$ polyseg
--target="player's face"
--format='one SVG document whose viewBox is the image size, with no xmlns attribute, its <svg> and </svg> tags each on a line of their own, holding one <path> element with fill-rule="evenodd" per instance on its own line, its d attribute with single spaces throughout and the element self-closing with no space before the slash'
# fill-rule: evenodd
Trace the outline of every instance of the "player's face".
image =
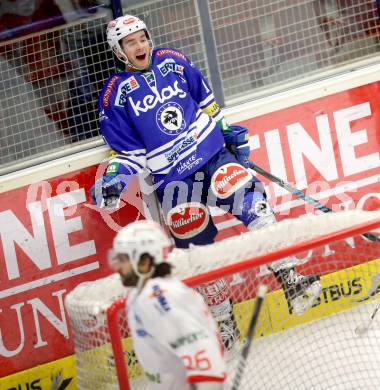
<svg viewBox="0 0 380 390">
<path fill-rule="evenodd" d="M 148 69 L 149 65 L 150 57 L 150 46 L 149 41 L 146 36 L 144 31 L 138 31 L 123 38 L 121 42 L 121 46 L 124 52 L 127 56 L 130 63 L 135 67 L 139 69 Z"/>
<path fill-rule="evenodd" d="M 119 274 L 121 278 L 123 285 L 127 287 L 131 287 L 136 286 L 138 281 L 138 277 L 134 271 L 127 255 L 123 254 L 117 254 L 117 256 L 116 260 L 114 264 L 114 268 Z"/>
</svg>

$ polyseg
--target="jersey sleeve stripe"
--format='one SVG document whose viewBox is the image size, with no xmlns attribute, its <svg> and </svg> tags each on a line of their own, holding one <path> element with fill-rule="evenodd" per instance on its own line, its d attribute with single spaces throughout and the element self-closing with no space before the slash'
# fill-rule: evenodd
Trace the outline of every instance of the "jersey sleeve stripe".
<svg viewBox="0 0 380 390">
<path fill-rule="evenodd" d="M 155 172 L 159 172 L 165 168 L 172 166 L 176 162 L 181 160 L 183 155 L 188 155 L 187 151 L 190 150 L 191 151 L 196 150 L 198 144 L 205 138 L 203 135 L 206 130 L 206 135 L 210 133 L 210 126 L 211 130 L 215 126 L 211 118 L 207 115 L 200 111 L 201 114 L 198 120 L 190 127 L 189 132 L 185 133 L 183 138 L 190 136 L 194 136 L 194 129 L 202 129 L 197 135 L 197 139 L 196 143 L 180 149 L 181 147 L 180 142 L 175 142 L 180 150 L 178 153 L 178 158 L 173 160 L 172 162 L 168 164 L 168 160 L 163 152 L 171 150 L 172 144 L 165 150 L 159 151 L 162 153 L 157 153 L 151 156 L 148 155 L 147 161 L 150 169 Z M 203 136 L 200 140 L 200 133 Z"/>
<path fill-rule="evenodd" d="M 118 158 L 113 159 L 112 161 L 122 163 L 120 164 L 126 165 L 132 169 L 133 171 L 133 173 L 138 173 L 143 171 L 145 167 L 145 164 L 143 165 L 139 163 L 134 159 L 132 160 L 126 157 L 122 159 Z"/>
<path fill-rule="evenodd" d="M 198 135 L 198 144 L 202 142 L 207 135 L 214 129 L 216 125 L 214 121 L 210 117 L 206 116 L 208 120 L 206 125 Z"/>
<path fill-rule="evenodd" d="M 224 116 L 222 112 L 220 111 L 217 115 L 212 118 L 217 122 L 223 118 Z"/>
<path fill-rule="evenodd" d="M 183 133 L 182 133 L 173 140 L 147 153 L 147 158 L 149 159 L 155 157 L 155 156 L 163 153 L 171 148 L 174 144 L 178 143 L 181 139 L 186 137 L 187 133 L 185 132 Z"/>
<path fill-rule="evenodd" d="M 215 376 L 199 375 L 192 375 L 187 377 L 187 381 L 190 385 L 191 384 L 202 382 L 224 382 L 226 378 L 226 374 L 225 373 L 220 377 Z"/>
<path fill-rule="evenodd" d="M 145 155 L 138 156 L 135 155 L 131 156 L 116 156 L 115 159 L 117 159 L 122 160 L 117 162 L 129 161 L 133 163 L 135 163 L 139 165 L 143 168 L 146 166 L 146 159 Z"/>
<path fill-rule="evenodd" d="M 214 96 L 215 95 L 211 94 L 208 96 L 202 101 L 198 104 L 200 108 L 204 108 L 207 105 L 213 100 L 214 100 Z"/>
<path fill-rule="evenodd" d="M 136 149 L 134 150 L 128 151 L 124 151 L 123 149 L 122 153 L 125 155 L 135 155 L 146 154 L 146 149 Z"/>
<path fill-rule="evenodd" d="M 181 161 L 195 150 L 197 149 L 197 145 L 193 145 L 192 147 L 188 149 L 183 153 L 180 154 L 180 157 L 174 161 L 167 165 L 163 167 L 156 169 L 154 169 L 154 164 L 152 167 L 148 162 L 148 166 L 152 171 L 152 173 L 159 174 L 165 174 L 167 173 Z"/>
<path fill-rule="evenodd" d="M 215 127 L 215 124 L 209 119 L 211 123 L 202 133 L 201 137 L 198 138 L 198 140 L 197 144 L 192 146 L 191 148 L 187 149 L 182 153 L 180 154 L 178 158 L 171 163 L 166 165 L 167 166 L 159 166 L 159 164 L 154 162 L 152 163 L 148 162 L 148 166 L 151 170 L 153 174 L 165 174 L 169 173 L 172 168 L 176 166 L 180 162 L 195 150 L 196 150 L 198 145 L 206 139 L 208 135 L 212 132 Z M 161 161 L 161 165 L 163 165 L 162 163 Z"/>
<path fill-rule="evenodd" d="M 115 158 L 122 158 L 120 159 L 126 158 L 139 159 L 143 158 L 146 159 L 146 155 L 145 153 L 137 154 L 132 154 L 126 153 L 126 154 L 119 155 L 121 154 L 115 156 Z"/>
</svg>

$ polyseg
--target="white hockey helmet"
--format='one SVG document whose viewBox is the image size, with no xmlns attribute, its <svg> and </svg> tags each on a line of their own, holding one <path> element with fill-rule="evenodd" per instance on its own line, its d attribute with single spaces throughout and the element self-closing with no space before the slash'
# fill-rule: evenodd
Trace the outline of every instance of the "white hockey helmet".
<svg viewBox="0 0 380 390">
<path fill-rule="evenodd" d="M 140 19 L 134 16 L 128 14 L 117 18 L 113 20 L 108 23 L 106 33 L 107 37 L 107 41 L 111 49 L 120 60 L 129 66 L 133 66 L 132 65 L 120 45 L 120 40 L 129 35 L 135 32 L 139 31 L 144 30 L 150 45 L 152 51 L 153 47 L 153 43 L 150 35 L 148 31 L 145 23 Z"/>
<path fill-rule="evenodd" d="M 165 261 L 169 252 L 172 247 L 172 242 L 159 224 L 151 220 L 140 220 L 132 223 L 123 228 L 118 232 L 113 241 L 113 252 L 116 254 L 126 254 L 129 258 L 133 269 L 139 277 L 151 276 L 142 274 L 138 270 L 138 264 L 140 259 L 143 254 L 147 254 L 154 258 L 155 265 L 164 261 Z"/>
</svg>

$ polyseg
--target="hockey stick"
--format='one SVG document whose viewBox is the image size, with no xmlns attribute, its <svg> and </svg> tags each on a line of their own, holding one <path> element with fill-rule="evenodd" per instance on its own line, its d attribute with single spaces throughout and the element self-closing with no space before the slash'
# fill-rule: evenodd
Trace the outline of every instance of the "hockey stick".
<svg viewBox="0 0 380 390">
<path fill-rule="evenodd" d="M 331 208 L 325 206 L 313 198 L 307 195 L 303 192 L 294 187 L 267 171 L 255 164 L 256 163 L 250 162 L 250 168 L 256 172 L 267 178 L 273 182 L 277 184 L 288 191 L 292 194 L 308 203 L 317 209 L 325 213 L 332 212 Z M 363 233 L 362 236 L 371 241 L 380 244 L 380 238 L 373 234 L 369 233 Z"/>
<path fill-rule="evenodd" d="M 247 358 L 252 341 L 256 326 L 259 316 L 262 304 L 264 300 L 265 295 L 267 291 L 267 285 L 259 285 L 257 297 L 251 319 L 249 325 L 247 333 L 243 343 L 243 347 L 241 352 L 237 366 L 236 372 L 232 387 L 232 390 L 238 390 L 242 380 L 244 370 L 247 362 Z"/>
<path fill-rule="evenodd" d="M 373 321 L 373 320 L 380 308 L 380 301 L 375 308 L 368 322 L 364 323 L 363 323 L 360 325 L 355 329 L 355 333 L 359 336 L 361 336 L 365 334 L 367 332 L 371 325 Z"/>
</svg>

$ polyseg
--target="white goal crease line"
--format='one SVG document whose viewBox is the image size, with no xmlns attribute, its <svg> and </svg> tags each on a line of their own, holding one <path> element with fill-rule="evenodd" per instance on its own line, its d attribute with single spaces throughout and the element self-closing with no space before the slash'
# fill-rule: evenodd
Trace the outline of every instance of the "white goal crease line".
<svg viewBox="0 0 380 390">
<path fill-rule="evenodd" d="M 100 265 L 98 260 L 91 263 L 56 274 L 50 275 L 46 277 L 23 284 L 1 291 L 0 292 L 0 299 L 21 293 L 22 292 L 28 291 L 33 289 L 39 287 L 46 285 L 50 283 L 59 281 L 70 278 L 74 276 L 89 272 L 98 269 Z"/>
<path fill-rule="evenodd" d="M 324 199 L 330 196 L 337 195 L 343 193 L 347 191 L 353 191 L 371 184 L 380 183 L 380 175 L 375 175 L 370 177 L 356 181 L 349 182 L 331 189 L 326 190 L 315 194 L 306 194 L 308 195 L 316 200 Z M 284 203 L 274 207 L 274 213 L 289 210 L 304 204 L 309 204 L 305 201 L 300 199 L 297 199 Z M 230 220 L 220 222 L 216 224 L 217 230 L 222 230 L 230 228 L 237 225 L 241 225 L 241 222 L 235 218 Z M 222 216 L 225 212 L 217 208 L 211 208 L 211 216 Z M 276 198 L 280 200 L 280 197 Z"/>
</svg>

